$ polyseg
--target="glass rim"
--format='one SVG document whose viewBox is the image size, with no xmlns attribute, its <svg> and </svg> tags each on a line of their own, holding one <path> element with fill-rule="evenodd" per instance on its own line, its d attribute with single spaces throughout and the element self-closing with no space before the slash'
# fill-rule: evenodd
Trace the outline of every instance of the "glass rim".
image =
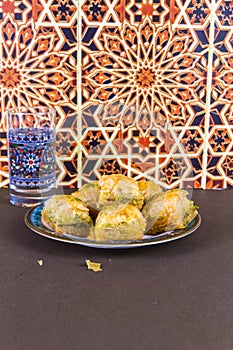
<svg viewBox="0 0 233 350">
<path fill-rule="evenodd" d="M 56 112 L 54 108 L 53 107 L 45 106 L 31 106 L 25 107 L 27 106 L 23 106 L 19 107 L 14 107 L 6 109 L 6 113 L 9 114 L 15 114 L 19 113 L 24 114 L 29 114 L 33 115 L 34 114 L 38 115 L 39 114 L 43 114 L 47 112 L 51 112 L 54 113 Z"/>
</svg>

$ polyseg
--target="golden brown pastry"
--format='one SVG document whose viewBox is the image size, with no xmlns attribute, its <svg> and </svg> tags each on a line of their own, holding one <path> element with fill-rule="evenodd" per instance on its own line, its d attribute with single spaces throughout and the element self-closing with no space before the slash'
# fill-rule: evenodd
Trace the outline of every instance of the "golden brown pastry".
<svg viewBox="0 0 233 350">
<path fill-rule="evenodd" d="M 139 188 L 138 182 L 133 179 L 123 175 L 119 174 L 114 174 L 110 175 L 103 175 L 99 180 L 100 191 L 99 202 L 99 206 L 102 207 L 113 204 L 113 203 L 118 204 L 126 203 L 131 204 L 135 206 L 140 209 L 141 209 L 144 201 L 144 197 Z"/>
<path fill-rule="evenodd" d="M 174 229 L 181 229 L 187 227 L 197 214 L 197 208 L 192 201 L 187 198 L 188 193 L 184 190 L 178 189 L 174 189 L 172 190 L 168 190 L 157 195 L 155 195 L 147 202 L 142 211 L 147 223 L 146 228 L 146 234 L 152 234 L 162 232 Z"/>
<path fill-rule="evenodd" d="M 82 186 L 79 190 L 72 193 L 72 196 L 81 200 L 87 204 L 88 206 L 96 209 L 99 207 L 99 203 L 100 187 L 98 181 L 93 181 L 91 182 L 86 184 Z"/>
<path fill-rule="evenodd" d="M 62 233 L 86 237 L 90 234 L 90 229 L 93 225 L 93 221 L 89 215 L 89 211 L 85 203 L 78 199 L 77 199 L 70 195 L 53 195 L 50 199 L 46 201 L 44 207 L 42 211 L 42 219 L 44 223 L 48 225 L 57 233 L 63 234 Z"/>
<path fill-rule="evenodd" d="M 107 241 L 116 240 L 120 241 L 125 240 L 135 240 L 142 239 L 146 226 L 146 222 L 142 214 L 139 209 L 132 205 L 128 204 L 123 204 L 117 205 L 108 206 L 101 210 L 98 215 L 96 221 L 94 229 L 91 234 L 90 238 L 99 241 Z"/>
<path fill-rule="evenodd" d="M 162 188 L 157 184 L 153 181 L 152 180 L 148 180 L 142 179 L 143 180 L 139 180 L 138 183 L 139 190 L 140 190 L 144 197 L 144 203 L 145 203 L 152 197 L 156 194 L 158 194 L 162 192 Z"/>
</svg>

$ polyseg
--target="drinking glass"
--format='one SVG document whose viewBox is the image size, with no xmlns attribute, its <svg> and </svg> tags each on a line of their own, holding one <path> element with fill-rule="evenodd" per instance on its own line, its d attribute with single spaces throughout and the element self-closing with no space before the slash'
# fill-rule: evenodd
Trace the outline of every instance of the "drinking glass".
<svg viewBox="0 0 233 350">
<path fill-rule="evenodd" d="M 24 107 L 14 108 L 7 110 L 7 126 L 8 148 L 9 169 L 10 185 L 9 183 L 10 201 L 13 205 L 25 207 L 29 207 L 37 205 L 45 200 L 55 193 L 56 187 L 56 177 L 55 128 L 55 120 L 56 114 L 54 108 L 42 107 Z"/>
</svg>

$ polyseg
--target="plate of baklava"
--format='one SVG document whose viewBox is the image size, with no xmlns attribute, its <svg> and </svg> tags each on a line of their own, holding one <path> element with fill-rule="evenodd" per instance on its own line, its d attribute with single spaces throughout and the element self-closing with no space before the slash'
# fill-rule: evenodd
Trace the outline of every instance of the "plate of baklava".
<svg viewBox="0 0 233 350">
<path fill-rule="evenodd" d="M 93 181 L 85 184 L 77 190 L 69 194 L 58 194 L 51 197 L 42 204 L 32 208 L 25 214 L 25 223 L 30 229 L 38 234 L 48 238 L 63 242 L 98 248 L 134 248 L 168 242 L 182 238 L 196 231 L 201 223 L 201 218 L 198 212 L 198 207 L 189 197 L 188 191 L 180 188 L 164 190 L 155 181 L 143 179 L 137 180 L 120 174 L 102 175 L 99 180 Z"/>
</svg>

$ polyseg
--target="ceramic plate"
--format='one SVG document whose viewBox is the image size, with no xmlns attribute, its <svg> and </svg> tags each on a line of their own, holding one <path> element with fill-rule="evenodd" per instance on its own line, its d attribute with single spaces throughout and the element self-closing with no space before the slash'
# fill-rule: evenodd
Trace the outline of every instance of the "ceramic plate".
<svg viewBox="0 0 233 350">
<path fill-rule="evenodd" d="M 133 248 L 153 245 L 163 243 L 170 242 L 184 237 L 194 232 L 200 226 L 201 222 L 201 218 L 199 213 L 186 228 L 178 230 L 169 231 L 154 235 L 144 235 L 143 239 L 135 241 L 117 241 L 99 242 L 86 238 L 75 236 L 70 235 L 65 233 L 61 236 L 43 224 L 41 214 L 42 209 L 44 205 L 40 205 L 30 209 L 25 216 L 25 222 L 28 227 L 33 231 L 41 236 L 62 242 L 77 244 L 90 247 L 99 248 L 108 248 L 112 249 L 123 248 Z"/>
</svg>

